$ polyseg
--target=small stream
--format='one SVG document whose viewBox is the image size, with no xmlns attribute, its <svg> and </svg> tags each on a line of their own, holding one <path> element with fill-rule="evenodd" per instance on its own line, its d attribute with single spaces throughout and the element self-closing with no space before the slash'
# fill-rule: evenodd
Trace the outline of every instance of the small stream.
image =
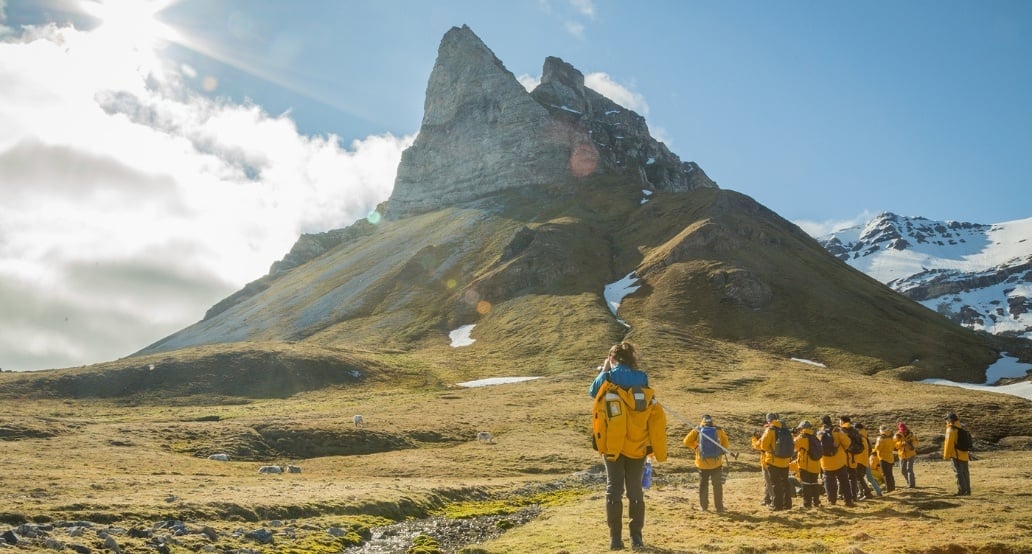
<svg viewBox="0 0 1032 554">
<path fill-rule="evenodd" d="M 527 523 L 540 515 L 542 509 L 538 506 L 528 506 L 508 515 L 496 515 L 459 519 L 448 519 L 440 516 L 406 521 L 372 529 L 372 538 L 360 546 L 346 548 L 343 552 L 355 554 L 404 554 L 412 545 L 416 536 L 425 535 L 433 538 L 438 542 L 441 552 L 454 553 L 466 546 L 482 543 L 497 537 L 510 528 Z"/>
</svg>

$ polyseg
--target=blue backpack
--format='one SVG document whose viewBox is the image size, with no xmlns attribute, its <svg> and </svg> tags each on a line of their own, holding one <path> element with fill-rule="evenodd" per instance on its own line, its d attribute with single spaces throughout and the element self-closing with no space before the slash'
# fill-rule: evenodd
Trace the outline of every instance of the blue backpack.
<svg viewBox="0 0 1032 554">
<path fill-rule="evenodd" d="M 719 442 L 718 436 L 718 427 L 712 426 L 702 426 L 698 429 L 699 433 L 699 453 L 701 458 L 719 458 L 721 454 L 721 450 L 718 446 Z"/>
</svg>

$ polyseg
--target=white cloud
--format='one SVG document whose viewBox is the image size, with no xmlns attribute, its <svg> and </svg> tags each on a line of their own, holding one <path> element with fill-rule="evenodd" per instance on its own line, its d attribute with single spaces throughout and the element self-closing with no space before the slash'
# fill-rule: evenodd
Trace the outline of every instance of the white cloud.
<svg viewBox="0 0 1032 554">
<path fill-rule="evenodd" d="M 862 225 L 871 219 L 874 215 L 870 212 L 866 210 L 852 218 L 844 220 L 827 220 L 823 221 L 797 220 L 792 222 L 814 238 L 819 238 L 843 229 Z"/>
<path fill-rule="evenodd" d="M 595 11 L 593 0 L 570 0 L 570 3 L 573 8 L 583 15 L 589 17 L 594 17 Z"/>
<path fill-rule="evenodd" d="M 644 116 L 648 115 L 649 111 L 648 105 L 643 95 L 634 91 L 627 87 L 614 81 L 607 73 L 601 72 L 596 72 L 585 75 L 585 84 L 589 87 L 624 107 L 632 110 Z"/>
<path fill-rule="evenodd" d="M 523 74 L 517 77 L 518 82 L 529 92 L 532 92 L 540 83 L 540 78 L 538 77 L 531 76 L 527 74 Z"/>
<path fill-rule="evenodd" d="M 300 233 L 323 231 L 352 224 L 389 196 L 400 155 L 413 137 L 374 136 L 343 146 L 337 136 L 302 136 L 287 115 L 272 117 L 257 106 L 213 100 L 191 93 L 183 86 L 181 69 L 162 66 L 142 52 L 129 61 L 114 56 L 90 34 L 67 27 L 26 28 L 0 42 L 0 251 L 0 327 L 0 368 L 17 370 L 59 367 L 103 361 L 125 356 L 201 318 L 207 308 L 242 285 L 265 274 L 271 263 L 285 255 Z"/>
<path fill-rule="evenodd" d="M 574 21 L 567 21 L 565 24 L 566 29 L 570 34 L 576 38 L 580 39 L 584 39 L 585 26 L 581 23 Z"/>
</svg>

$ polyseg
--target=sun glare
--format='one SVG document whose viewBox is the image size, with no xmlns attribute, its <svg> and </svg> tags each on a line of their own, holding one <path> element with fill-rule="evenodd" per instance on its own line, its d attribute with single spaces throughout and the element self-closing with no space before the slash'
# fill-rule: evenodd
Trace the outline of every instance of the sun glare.
<svg viewBox="0 0 1032 554">
<path fill-rule="evenodd" d="M 152 50 L 164 42 L 176 39 L 176 33 L 171 27 L 158 20 L 157 14 L 171 5 L 176 0 L 82 0 L 80 4 L 84 12 L 98 19 L 101 23 L 96 32 L 119 47 L 143 50 Z"/>
</svg>

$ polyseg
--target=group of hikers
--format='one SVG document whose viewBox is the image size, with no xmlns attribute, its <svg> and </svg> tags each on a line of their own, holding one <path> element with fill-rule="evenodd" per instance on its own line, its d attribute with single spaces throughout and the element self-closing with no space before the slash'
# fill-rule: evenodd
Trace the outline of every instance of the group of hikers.
<svg viewBox="0 0 1032 554">
<path fill-rule="evenodd" d="M 904 422 L 879 427 L 877 436 L 871 441 L 864 425 L 842 414 L 834 425 L 830 415 L 821 416 L 819 427 L 805 419 L 790 430 L 775 412 L 767 413 L 764 426 L 756 429 L 751 437 L 753 448 L 759 451 L 765 486 L 763 504 L 774 512 L 792 508 L 792 498 L 801 495 L 804 509 L 842 502 L 847 507 L 853 507 L 857 501 L 881 496 L 897 488 L 894 470 L 898 460 L 903 485 L 916 489 L 914 462 L 917 455 L 918 438 Z M 606 472 L 606 514 L 611 550 L 624 549 L 622 530 L 623 496 L 627 496 L 631 549 L 644 549 L 642 533 L 645 513 L 643 475 L 650 460 L 666 461 L 666 413 L 649 384 L 647 374 L 639 369 L 637 352 L 634 344 L 624 341 L 613 346 L 589 389 L 593 403 L 593 445 L 603 456 Z M 709 415 L 703 415 L 700 425 L 689 430 L 682 444 L 695 452 L 695 464 L 699 471 L 699 500 L 701 509 L 708 512 L 711 489 L 715 512 L 725 512 L 723 499 L 724 461 L 731 452 L 729 436 Z M 947 413 L 943 458 L 953 461 L 958 496 L 971 495 L 968 466 L 971 437 L 954 412 Z"/>
</svg>

